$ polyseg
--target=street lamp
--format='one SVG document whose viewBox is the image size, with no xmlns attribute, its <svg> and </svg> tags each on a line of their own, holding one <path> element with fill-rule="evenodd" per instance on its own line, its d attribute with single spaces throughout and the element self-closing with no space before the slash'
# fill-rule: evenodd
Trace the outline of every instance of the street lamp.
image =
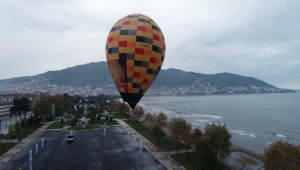
<svg viewBox="0 0 300 170">
<path fill-rule="evenodd" d="M 2 127 L 1 123 L 2 119 L 0 116 L 0 135 L 2 131 L 1 125 Z"/>
</svg>

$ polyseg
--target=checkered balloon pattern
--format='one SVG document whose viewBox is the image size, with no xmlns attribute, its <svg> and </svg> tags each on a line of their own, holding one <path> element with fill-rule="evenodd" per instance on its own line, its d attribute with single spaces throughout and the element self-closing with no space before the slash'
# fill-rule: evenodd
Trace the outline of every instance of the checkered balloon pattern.
<svg viewBox="0 0 300 170">
<path fill-rule="evenodd" d="M 143 95 L 153 82 L 160 70 L 164 60 L 166 47 L 164 37 L 158 25 L 150 18 L 141 14 L 131 14 L 119 20 L 112 28 L 107 38 L 106 49 L 106 55 L 107 63 L 114 81 L 124 100 L 123 94 L 139 94 L 139 96 Z"/>
</svg>

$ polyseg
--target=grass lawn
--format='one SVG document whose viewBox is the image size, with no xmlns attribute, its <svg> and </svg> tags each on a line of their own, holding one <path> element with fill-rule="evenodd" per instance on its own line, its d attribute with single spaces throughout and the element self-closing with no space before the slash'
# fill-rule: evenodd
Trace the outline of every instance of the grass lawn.
<svg viewBox="0 0 300 170">
<path fill-rule="evenodd" d="M 46 129 L 60 129 L 66 126 L 66 125 L 70 126 L 72 121 L 69 121 L 62 123 L 60 121 L 58 122 L 54 122 Z"/>
<path fill-rule="evenodd" d="M 20 131 L 19 135 L 16 133 L 15 132 L 6 134 L 5 135 L 1 135 L 2 137 L 2 139 L 10 139 L 14 138 L 17 139 L 21 138 L 23 139 L 30 135 L 31 134 L 35 131 L 42 126 L 44 125 L 42 124 L 38 125 L 40 126 L 30 126 L 22 127 L 21 131 Z M 0 155 L 2 155 L 6 152 L 18 144 L 16 143 L 0 143 L 1 147 L 0 151 Z"/>
<path fill-rule="evenodd" d="M 196 158 L 195 152 L 190 152 L 189 155 L 189 164 L 187 161 L 187 154 L 185 153 L 178 154 L 178 156 L 176 155 L 172 155 L 171 157 L 180 163 L 188 170 L 195 170 L 199 169 L 195 158 Z M 209 167 L 206 167 L 203 169 L 208 170 L 229 170 L 221 165 L 217 164 L 217 165 Z"/>
<path fill-rule="evenodd" d="M 72 119 L 73 116 L 71 115 L 66 115 L 68 116 L 64 116 L 64 118 L 68 119 Z"/>
<path fill-rule="evenodd" d="M 18 144 L 19 143 L 1 143 L 0 155 L 2 155 L 12 148 Z"/>
<path fill-rule="evenodd" d="M 147 127 L 141 123 L 134 121 L 132 122 L 127 122 L 129 126 L 130 125 L 133 128 L 139 133 L 143 136 L 145 137 L 154 144 L 159 147 L 159 149 L 167 151 L 174 151 L 175 149 L 175 144 L 171 139 L 164 137 L 161 139 L 160 140 L 160 146 L 156 138 L 153 138 L 150 134 L 150 128 Z M 179 147 L 179 150 L 183 149 L 183 147 Z"/>
<path fill-rule="evenodd" d="M 12 139 L 25 138 L 31 134 L 36 130 L 42 126 L 44 125 L 42 124 L 38 125 L 40 126 L 28 126 L 22 127 L 21 131 L 20 131 L 18 135 L 16 132 L 10 133 L 3 135 L 3 139 Z"/>
<path fill-rule="evenodd" d="M 80 125 L 76 125 L 78 126 L 74 126 L 73 125 L 72 130 L 87 130 L 99 128 L 99 126 L 95 125 L 88 125 L 84 128 Z"/>
<path fill-rule="evenodd" d="M 99 124 L 104 125 L 105 122 L 106 124 L 107 125 L 118 125 L 118 122 L 115 120 L 109 121 L 111 120 L 99 119 L 101 120 L 96 120 L 91 124 Z"/>
<path fill-rule="evenodd" d="M 111 112 L 111 114 L 114 120 L 115 119 L 125 119 L 126 118 L 126 114 L 123 114 L 119 112 Z"/>
</svg>

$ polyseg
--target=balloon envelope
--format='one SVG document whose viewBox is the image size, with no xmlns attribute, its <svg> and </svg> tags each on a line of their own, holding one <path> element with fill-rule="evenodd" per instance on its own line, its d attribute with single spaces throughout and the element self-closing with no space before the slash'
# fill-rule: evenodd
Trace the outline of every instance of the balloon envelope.
<svg viewBox="0 0 300 170">
<path fill-rule="evenodd" d="M 115 84 L 123 99 L 123 101 L 128 103 L 133 110 L 136 105 L 148 89 L 155 79 L 160 70 L 164 60 L 165 54 L 165 42 L 163 34 L 158 25 L 150 18 L 141 14 L 132 14 L 127 16 L 126 16 L 115 23 L 107 37 L 106 48 L 106 57 L 108 66 Z"/>
</svg>

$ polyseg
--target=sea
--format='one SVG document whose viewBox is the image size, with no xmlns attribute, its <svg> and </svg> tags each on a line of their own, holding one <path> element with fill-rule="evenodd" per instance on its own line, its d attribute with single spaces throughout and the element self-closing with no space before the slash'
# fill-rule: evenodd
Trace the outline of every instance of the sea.
<svg viewBox="0 0 300 170">
<path fill-rule="evenodd" d="M 197 128 L 203 130 L 206 125 L 210 123 L 221 123 L 226 125 L 232 136 L 231 141 L 234 144 L 254 151 L 262 154 L 269 145 L 278 140 L 286 141 L 298 145 L 300 144 L 300 93 L 278 93 L 266 94 L 216 95 L 197 95 L 175 96 L 144 96 L 139 103 L 144 109 L 146 113 L 156 113 L 163 112 L 170 118 L 177 116 L 183 116 L 188 122 L 192 124 L 193 129 Z"/>
</svg>

